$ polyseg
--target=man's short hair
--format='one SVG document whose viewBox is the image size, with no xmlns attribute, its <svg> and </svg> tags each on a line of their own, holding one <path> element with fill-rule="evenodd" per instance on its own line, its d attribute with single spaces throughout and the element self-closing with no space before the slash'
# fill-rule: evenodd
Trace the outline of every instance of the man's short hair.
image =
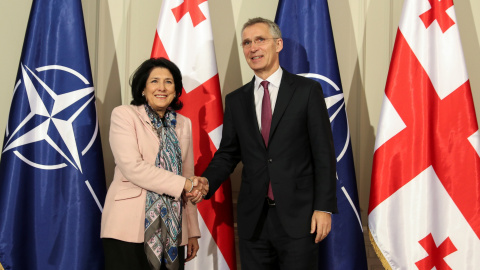
<svg viewBox="0 0 480 270">
<path fill-rule="evenodd" d="M 270 34 L 275 38 L 282 38 L 282 35 L 278 25 L 274 22 L 270 20 L 264 18 L 258 17 L 250 19 L 243 25 L 242 31 L 242 35 L 245 28 L 258 23 L 263 23 L 268 25 L 269 26 Z"/>
</svg>

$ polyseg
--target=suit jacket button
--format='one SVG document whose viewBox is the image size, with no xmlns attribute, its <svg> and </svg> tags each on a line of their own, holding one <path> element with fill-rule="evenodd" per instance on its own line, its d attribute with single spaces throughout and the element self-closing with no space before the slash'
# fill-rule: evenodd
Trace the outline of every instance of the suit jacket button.
<svg viewBox="0 0 480 270">
<path fill-rule="evenodd" d="M 268 159 L 268 163 L 272 163 L 274 161 L 271 159 L 272 158 Z"/>
</svg>

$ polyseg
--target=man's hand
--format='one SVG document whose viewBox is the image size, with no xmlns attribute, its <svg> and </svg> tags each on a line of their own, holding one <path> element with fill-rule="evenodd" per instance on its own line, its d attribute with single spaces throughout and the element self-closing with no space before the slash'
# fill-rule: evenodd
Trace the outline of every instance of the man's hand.
<svg viewBox="0 0 480 270">
<path fill-rule="evenodd" d="M 208 192 L 209 189 L 208 180 L 203 177 L 193 176 L 189 178 L 193 180 L 193 182 L 194 186 L 191 192 L 186 193 L 185 196 L 194 204 L 196 204 L 202 201 L 205 196 Z"/>
<path fill-rule="evenodd" d="M 328 235 L 331 230 L 331 214 L 329 213 L 315 210 L 312 216 L 311 227 L 311 229 L 310 233 L 312 234 L 316 232 L 315 243 L 319 243 L 321 241 Z"/>
</svg>

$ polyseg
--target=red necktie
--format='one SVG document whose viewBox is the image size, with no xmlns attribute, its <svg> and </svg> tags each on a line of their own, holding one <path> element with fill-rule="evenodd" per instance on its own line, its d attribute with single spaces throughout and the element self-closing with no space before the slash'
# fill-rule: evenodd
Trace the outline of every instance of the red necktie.
<svg viewBox="0 0 480 270">
<path fill-rule="evenodd" d="M 268 88 L 269 81 L 262 81 L 261 84 L 263 86 L 264 90 L 264 94 L 262 102 L 261 123 L 261 133 L 265 143 L 265 146 L 268 147 L 270 128 L 271 126 L 272 114 L 270 97 L 269 93 Z M 271 182 L 269 182 L 269 184 L 267 196 L 272 200 L 274 200 L 273 191 L 272 192 Z"/>
</svg>

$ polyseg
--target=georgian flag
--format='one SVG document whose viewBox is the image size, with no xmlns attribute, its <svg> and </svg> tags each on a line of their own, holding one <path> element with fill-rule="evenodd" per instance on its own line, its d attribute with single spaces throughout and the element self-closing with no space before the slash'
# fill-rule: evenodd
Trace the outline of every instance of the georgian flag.
<svg viewBox="0 0 480 270">
<path fill-rule="evenodd" d="M 210 162 L 220 143 L 223 123 L 223 111 L 222 100 L 214 50 L 213 37 L 207 0 L 164 0 L 160 13 L 151 56 L 168 58 L 182 70 L 184 91 L 181 97 L 185 107 L 179 112 L 191 119 L 193 128 L 193 139 L 195 166 L 195 175 L 201 175 Z M 236 269 L 231 190 L 230 180 L 227 180 L 217 191 L 211 199 L 198 204 L 199 220 L 201 235 L 199 242 L 200 248 L 196 258 L 186 264 L 187 269 Z"/>
<path fill-rule="evenodd" d="M 479 156 L 480 142 L 478 127 L 453 4 L 453 0 L 405 0 L 390 66 L 376 141 L 373 165 L 369 212 L 369 227 L 372 241 L 385 267 L 396 269 L 480 269 L 480 160 Z"/>
</svg>

